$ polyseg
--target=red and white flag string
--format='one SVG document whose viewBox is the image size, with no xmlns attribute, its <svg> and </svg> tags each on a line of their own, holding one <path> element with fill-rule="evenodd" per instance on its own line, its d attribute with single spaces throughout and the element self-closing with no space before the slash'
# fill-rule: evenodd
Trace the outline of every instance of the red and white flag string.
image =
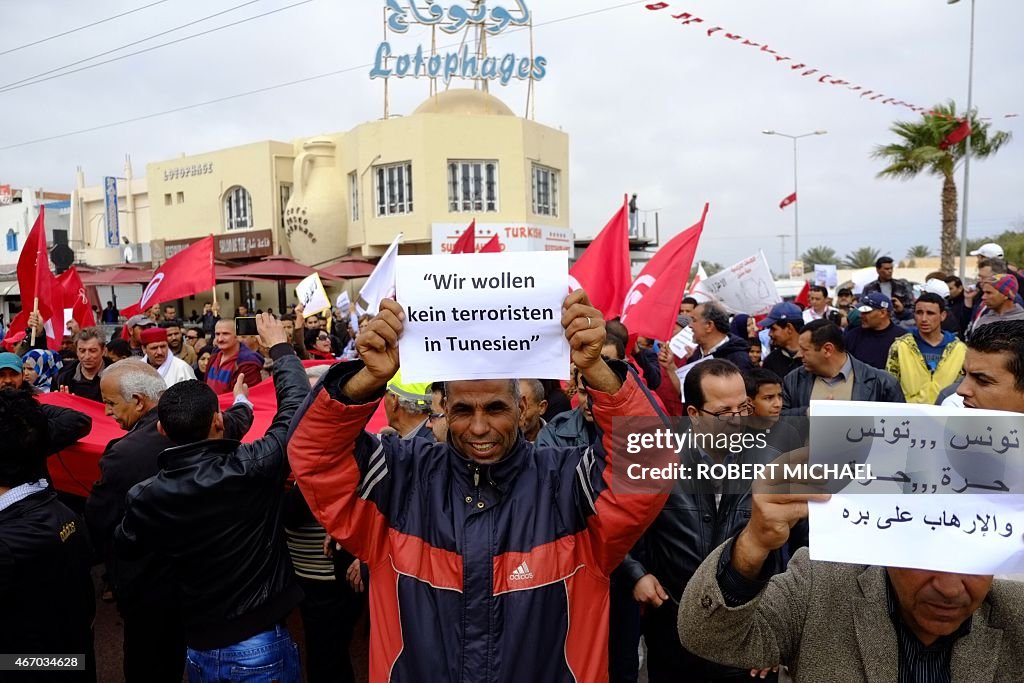
<svg viewBox="0 0 1024 683">
<path fill-rule="evenodd" d="M 933 116 L 947 116 L 923 107 L 889 96 L 877 90 L 873 90 L 809 65 L 793 58 L 787 57 L 763 43 L 758 43 L 743 36 L 729 31 L 689 12 L 681 11 L 665 14 L 683 26 L 695 26 L 703 24 L 700 28 L 705 29 L 706 36 L 710 38 L 717 36 L 738 45 L 756 49 L 759 52 L 773 57 L 775 63 L 784 65 L 793 72 L 803 77 L 815 77 L 819 84 L 842 88 L 848 91 L 858 93 L 859 97 L 897 107 L 902 107 L 919 114 Z M 671 10 L 669 2 L 656 2 L 643 5 L 649 11 Z M 1010 113 L 996 118 L 1009 119 L 1020 117 L 1018 113 Z M 992 117 L 981 117 L 983 121 L 992 120 Z"/>
</svg>

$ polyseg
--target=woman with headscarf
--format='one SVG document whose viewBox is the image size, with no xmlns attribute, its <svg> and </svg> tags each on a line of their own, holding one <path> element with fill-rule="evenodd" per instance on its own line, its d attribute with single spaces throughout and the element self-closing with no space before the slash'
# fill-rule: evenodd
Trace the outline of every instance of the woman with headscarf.
<svg viewBox="0 0 1024 683">
<path fill-rule="evenodd" d="M 63 366 L 60 356 L 54 351 L 39 349 L 32 349 L 23 356 L 24 369 L 26 381 L 30 381 L 33 387 L 41 393 L 50 393 L 52 382 Z"/>
</svg>

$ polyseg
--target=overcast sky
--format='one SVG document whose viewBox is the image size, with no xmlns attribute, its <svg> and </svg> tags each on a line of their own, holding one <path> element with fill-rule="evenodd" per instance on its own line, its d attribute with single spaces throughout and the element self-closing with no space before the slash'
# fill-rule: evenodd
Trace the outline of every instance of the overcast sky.
<svg viewBox="0 0 1024 683">
<path fill-rule="evenodd" d="M 536 50 L 548 58 L 548 77 L 538 85 L 536 120 L 569 132 L 571 149 L 571 223 L 577 235 L 591 235 L 607 222 L 623 192 L 637 191 L 641 209 L 659 209 L 663 233 L 674 234 L 695 221 L 705 200 L 713 205 L 698 258 L 729 264 L 763 248 L 773 269 L 781 264 L 779 233 L 793 234 L 793 210 L 779 211 L 778 202 L 793 190 L 790 141 L 760 134 L 766 127 L 793 134 L 827 128 L 829 134 L 800 142 L 800 250 L 826 243 L 842 254 L 868 244 L 900 258 L 915 243 L 938 249 L 940 181 L 927 176 L 908 183 L 875 179 L 881 165 L 868 157 L 874 145 L 889 141 L 888 125 L 912 114 L 797 75 L 762 52 L 705 32 L 717 25 L 828 73 L 923 107 L 952 98 L 966 102 L 970 2 L 949 6 L 942 0 L 861 0 L 857 2 L 778 0 L 672 0 L 668 10 L 649 12 L 639 3 L 535 28 Z M 76 166 L 83 166 L 88 184 L 98 184 L 103 175 L 119 175 L 127 153 L 141 176 L 146 163 L 266 139 L 286 140 L 343 130 L 383 115 L 383 82 L 368 79 L 369 65 L 382 35 L 383 0 L 315 0 L 211 34 L 36 85 L 0 93 L 0 148 L 344 69 L 349 72 L 230 101 L 55 140 L 0 151 L 0 182 L 70 192 Z M 1021 187 L 1024 156 L 1023 2 L 978 0 L 974 105 L 1019 138 L 993 159 L 972 166 L 970 235 L 999 233 L 1024 215 Z M 39 45 L 0 55 L 0 87 L 241 4 L 242 0 L 169 0 L 152 8 Z M 152 2 L 148 0 L 97 0 L 87 3 L 6 1 L 0 52 Z M 238 10 L 100 59 L 105 59 L 290 5 L 299 0 L 260 0 Z M 529 0 L 537 25 L 622 4 L 625 0 Z M 427 82 L 393 81 L 393 113 L 409 113 L 427 94 Z M 530 53 L 525 33 L 493 38 L 491 53 Z M 521 115 L 527 107 L 524 87 L 491 89 Z M 687 11 L 706 20 L 704 24 L 683 26 L 669 16 Z M 395 47 L 416 46 L 416 28 Z M 998 119 L 1004 113 L 1021 113 L 1021 119 Z M 787 238 L 786 263 L 792 258 L 792 240 Z"/>
</svg>

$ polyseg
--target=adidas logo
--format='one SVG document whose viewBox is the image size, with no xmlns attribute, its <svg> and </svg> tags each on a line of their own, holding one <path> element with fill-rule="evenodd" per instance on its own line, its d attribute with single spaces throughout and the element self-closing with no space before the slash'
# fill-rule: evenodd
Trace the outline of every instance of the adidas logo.
<svg viewBox="0 0 1024 683">
<path fill-rule="evenodd" d="M 509 575 L 509 581 L 522 581 L 534 579 L 534 574 L 529 568 L 525 561 Z"/>
</svg>

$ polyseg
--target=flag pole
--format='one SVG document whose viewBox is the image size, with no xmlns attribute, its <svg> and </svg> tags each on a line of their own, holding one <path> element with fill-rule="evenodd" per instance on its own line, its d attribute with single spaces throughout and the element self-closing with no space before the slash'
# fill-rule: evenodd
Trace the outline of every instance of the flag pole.
<svg viewBox="0 0 1024 683">
<path fill-rule="evenodd" d="M 31 334 L 30 348 L 34 348 L 36 341 L 37 328 L 34 324 L 32 327 Z M 39 308 L 38 310 L 39 302 L 38 296 L 35 296 L 33 302 L 33 312 L 38 316 Z"/>
</svg>

